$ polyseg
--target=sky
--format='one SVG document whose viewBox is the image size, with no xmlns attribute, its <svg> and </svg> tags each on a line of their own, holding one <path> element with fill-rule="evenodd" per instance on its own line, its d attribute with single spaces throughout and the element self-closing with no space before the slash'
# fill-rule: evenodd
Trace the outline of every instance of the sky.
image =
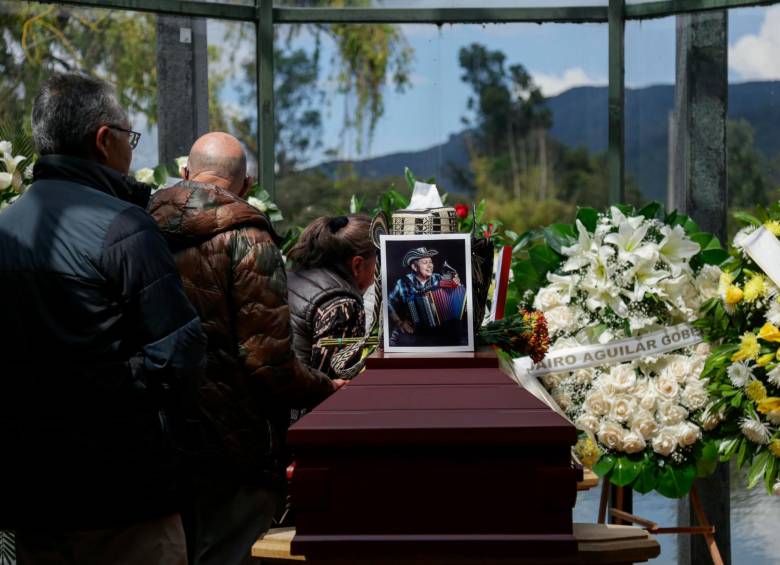
<svg viewBox="0 0 780 565">
<path fill-rule="evenodd" d="M 384 94 L 384 114 L 377 125 L 369 147 L 359 155 L 355 148 L 355 138 L 340 135 L 346 109 L 344 96 L 336 92 L 331 61 L 334 46 L 326 40 L 322 45 L 319 85 L 327 94 L 321 110 L 324 118 L 323 148 L 312 154 L 309 165 L 328 159 L 324 150 L 335 149 L 339 158 L 363 158 L 396 152 L 417 150 L 445 142 L 449 136 L 462 130 L 469 90 L 461 81 L 457 59 L 459 49 L 473 43 L 481 43 L 490 49 L 504 51 L 508 64 L 522 63 L 546 96 L 554 96 L 576 86 L 606 85 L 608 76 L 607 24 L 519 24 L 455 25 L 442 26 L 407 24 L 399 26 L 414 52 L 410 86 L 401 94 L 388 84 Z M 731 9 L 729 19 L 729 81 L 736 82 L 755 80 L 780 80 L 780 6 Z M 626 23 L 626 84 L 628 88 L 674 83 L 675 53 L 675 17 Z M 236 85 L 242 78 L 226 83 L 220 94 L 220 102 L 228 111 L 255 115 L 254 103 L 244 107 L 239 103 Z M 150 131 L 136 157 L 135 167 L 154 165 L 156 161 L 156 132 Z M 239 25 L 208 21 L 209 42 L 218 45 L 227 25 Z M 254 42 L 250 36 L 235 55 L 235 61 L 254 59 Z M 291 45 L 308 50 L 314 49 L 314 38 L 304 33 L 298 35 Z M 399 0 L 405 5 L 442 5 L 441 0 Z M 606 108 L 586 108 L 582 110 L 602 112 L 607 120 Z M 277 30 L 283 34 L 288 26 L 278 25 Z M 503 0 L 489 0 L 492 5 L 501 5 Z M 226 57 L 216 68 L 228 65 Z"/>
</svg>

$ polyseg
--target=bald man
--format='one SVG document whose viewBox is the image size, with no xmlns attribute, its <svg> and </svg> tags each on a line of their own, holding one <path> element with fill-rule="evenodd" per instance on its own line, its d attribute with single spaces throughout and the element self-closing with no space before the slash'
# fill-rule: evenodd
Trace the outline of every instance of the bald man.
<svg viewBox="0 0 780 565">
<path fill-rule="evenodd" d="M 292 338 L 284 264 L 271 223 L 265 215 L 242 199 L 252 187 L 252 179 L 246 176 L 246 159 L 239 141 L 226 133 L 205 134 L 192 147 L 182 183 L 155 193 L 149 208 L 172 249 L 187 295 L 198 312 L 209 342 L 207 376 L 198 389 L 198 414 L 205 425 L 202 433 L 210 439 L 207 452 L 194 465 L 195 477 L 191 506 L 182 510 L 190 564 L 224 564 L 245 562 L 255 539 L 269 528 L 274 512 L 281 501 L 284 485 L 282 447 L 291 408 L 313 407 L 343 384 L 299 363 L 292 349 Z"/>
</svg>

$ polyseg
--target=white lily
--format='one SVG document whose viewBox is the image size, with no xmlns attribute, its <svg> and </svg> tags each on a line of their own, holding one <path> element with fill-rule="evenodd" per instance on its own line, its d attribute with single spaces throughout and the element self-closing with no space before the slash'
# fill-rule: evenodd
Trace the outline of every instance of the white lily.
<svg viewBox="0 0 780 565">
<path fill-rule="evenodd" d="M 587 293 L 586 306 L 593 312 L 608 306 L 619 316 L 624 318 L 628 316 L 628 309 L 621 297 L 621 290 L 613 281 L 616 268 L 616 264 L 611 264 L 610 259 L 615 252 L 611 247 L 601 246 L 596 254 L 591 257 L 589 272 L 583 279 L 581 286 Z"/>
<path fill-rule="evenodd" d="M 10 174 L 5 172 L 0 172 L 0 190 L 4 190 L 11 186 L 14 177 Z"/>
<path fill-rule="evenodd" d="M 672 275 L 677 276 L 684 270 L 689 269 L 687 261 L 700 251 L 700 245 L 687 238 L 684 229 L 680 226 L 675 226 L 671 228 L 668 226 L 662 226 L 661 231 L 664 238 L 660 243 L 658 247 L 659 255 L 662 260 L 669 265 Z"/>
<path fill-rule="evenodd" d="M 644 223 L 646 223 L 646 219 L 642 216 L 627 216 L 620 211 L 618 207 L 610 207 L 610 215 L 614 224 L 620 226 L 627 224 L 632 230 L 636 230 Z"/>
<path fill-rule="evenodd" d="M 636 253 L 643 247 L 642 242 L 650 226 L 646 223 L 634 226 L 634 223 L 627 220 L 619 224 L 618 232 L 614 232 L 609 234 L 604 238 L 604 242 L 616 246 L 618 253 L 618 261 L 622 263 L 629 262 L 636 262 Z"/>
<path fill-rule="evenodd" d="M 654 294 L 660 294 L 659 283 L 669 276 L 669 272 L 655 268 L 656 262 L 655 258 L 651 258 L 650 260 L 639 260 L 629 272 L 629 277 L 634 279 L 634 286 L 632 294 L 632 300 L 637 301 L 641 301 L 647 293 Z"/>
<path fill-rule="evenodd" d="M 578 232 L 578 240 L 576 244 L 561 249 L 562 253 L 569 257 L 563 266 L 563 271 L 568 272 L 576 270 L 588 264 L 592 255 L 595 253 L 598 246 L 585 227 L 580 220 L 576 220 L 576 224 Z"/>
</svg>

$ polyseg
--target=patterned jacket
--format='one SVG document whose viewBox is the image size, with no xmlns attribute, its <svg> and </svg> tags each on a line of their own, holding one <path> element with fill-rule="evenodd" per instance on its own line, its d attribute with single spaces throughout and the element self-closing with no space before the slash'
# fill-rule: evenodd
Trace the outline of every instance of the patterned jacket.
<svg viewBox="0 0 780 565">
<path fill-rule="evenodd" d="M 353 282 L 334 269 L 318 268 L 289 273 L 289 297 L 293 323 L 296 354 L 302 362 L 323 372 L 332 378 L 351 378 L 362 370 L 362 344 L 352 344 L 344 346 L 326 347 L 321 344 L 322 338 L 350 338 L 363 337 L 365 333 L 365 314 L 362 296 Z"/>
<path fill-rule="evenodd" d="M 332 392 L 332 384 L 326 376 L 303 366 L 293 353 L 286 275 L 282 257 L 275 241 L 276 236 L 267 217 L 238 196 L 215 186 L 185 181 L 154 194 L 150 210 L 171 247 L 187 294 L 198 312 L 209 340 L 207 377 L 199 389 L 200 409 L 216 433 L 215 457 L 210 472 L 231 474 L 266 482 L 279 479 L 282 465 L 279 459 L 290 408 L 315 406 Z"/>
</svg>

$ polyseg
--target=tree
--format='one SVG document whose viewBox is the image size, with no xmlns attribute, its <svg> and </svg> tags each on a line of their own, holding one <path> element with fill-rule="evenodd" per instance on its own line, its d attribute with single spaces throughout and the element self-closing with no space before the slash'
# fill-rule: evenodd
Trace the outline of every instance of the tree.
<svg viewBox="0 0 780 565">
<path fill-rule="evenodd" d="M 756 206 L 765 206 L 777 197 L 776 188 L 772 184 L 766 159 L 755 146 L 754 133 L 752 126 L 744 118 L 736 121 L 730 119 L 727 123 L 727 179 L 729 207 L 737 209 L 742 208 L 752 208 Z"/>
<path fill-rule="evenodd" d="M 148 62 L 155 60 L 155 18 L 151 15 L 113 10 L 91 9 L 21 3 L 6 9 L 0 24 L 0 104 L 0 123 L 9 128 L 30 130 L 29 119 L 33 101 L 41 83 L 53 71 L 84 71 L 107 80 L 116 86 L 121 104 L 133 112 L 144 114 L 152 124 L 156 119 L 156 67 Z"/>
</svg>

